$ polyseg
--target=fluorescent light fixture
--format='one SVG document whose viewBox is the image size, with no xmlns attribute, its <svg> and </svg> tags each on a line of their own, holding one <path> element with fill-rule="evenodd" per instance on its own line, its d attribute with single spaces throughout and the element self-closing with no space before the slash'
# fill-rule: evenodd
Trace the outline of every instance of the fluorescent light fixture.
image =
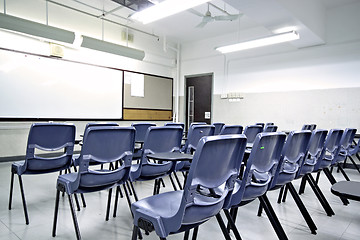
<svg viewBox="0 0 360 240">
<path fill-rule="evenodd" d="M 0 13 L 0 28 L 8 30 L 22 33 L 42 38 L 63 42 L 73 44 L 75 37 L 75 33 L 73 32 L 54 27 L 39 23 L 12 16 Z"/>
<path fill-rule="evenodd" d="M 211 1 L 209 0 L 167 0 L 157 4 L 156 4 L 139 12 L 137 12 L 129 17 L 135 20 L 136 20 L 145 24 L 170 16 L 188 9 L 199 5 Z"/>
<path fill-rule="evenodd" d="M 139 60 L 143 60 L 145 56 L 145 52 L 144 51 L 128 47 L 119 45 L 112 43 L 100 40 L 85 36 L 83 36 L 83 40 L 81 44 L 81 47 L 87 48 L 100 51 L 118 55 L 135 59 Z"/>
<path fill-rule="evenodd" d="M 216 48 L 216 50 L 220 51 L 222 53 L 228 53 L 238 51 L 255 48 L 270 45 L 286 42 L 299 39 L 300 38 L 299 34 L 295 31 L 291 31 L 289 32 L 288 32 L 277 34 L 267 37 L 250 41 L 235 44 Z"/>
</svg>

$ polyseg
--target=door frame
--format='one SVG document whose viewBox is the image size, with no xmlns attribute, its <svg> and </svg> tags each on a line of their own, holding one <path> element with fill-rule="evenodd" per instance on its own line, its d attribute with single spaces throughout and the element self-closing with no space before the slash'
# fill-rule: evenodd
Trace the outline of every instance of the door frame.
<svg viewBox="0 0 360 240">
<path fill-rule="evenodd" d="M 212 122 L 213 120 L 213 99 L 214 93 L 213 95 L 214 89 L 214 72 L 207 72 L 209 73 L 194 74 L 188 75 L 184 75 L 184 102 L 184 120 L 186 132 L 188 130 L 187 123 L 187 117 L 188 119 L 187 113 L 188 115 L 187 108 L 187 89 L 186 85 L 187 81 L 187 78 L 198 77 L 207 76 L 211 76 L 211 94 L 211 101 L 210 106 L 211 111 L 210 116 Z"/>
</svg>

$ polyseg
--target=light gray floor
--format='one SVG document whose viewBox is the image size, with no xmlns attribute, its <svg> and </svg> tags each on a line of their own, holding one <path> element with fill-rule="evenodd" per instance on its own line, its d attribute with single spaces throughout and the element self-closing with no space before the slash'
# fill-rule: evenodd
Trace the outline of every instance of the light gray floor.
<svg viewBox="0 0 360 240">
<path fill-rule="evenodd" d="M 25 191 L 30 221 L 30 225 L 25 225 L 24 217 L 17 178 L 15 178 L 13 201 L 13 209 L 8 211 L 8 200 L 11 163 L 0 163 L 0 189 L 2 193 L 0 197 L 0 239 L 76 239 L 69 208 L 68 201 L 66 197 L 60 199 L 58 226 L 56 238 L 51 237 L 55 196 L 55 185 L 57 174 L 52 174 L 23 177 Z M 324 174 L 320 179 L 320 186 L 335 212 L 334 216 L 328 218 L 309 186 L 301 197 L 318 228 L 317 235 L 312 235 L 290 195 L 285 204 L 276 204 L 278 191 L 269 192 L 268 196 L 278 216 L 289 239 L 300 240 L 308 239 L 325 240 L 339 239 L 360 240 L 360 202 L 351 201 L 347 207 L 343 205 L 339 198 L 330 193 L 330 184 Z M 117 217 L 105 222 L 105 212 L 107 197 L 107 192 L 86 194 L 87 207 L 77 213 L 81 232 L 83 239 L 108 239 L 127 240 L 131 238 L 132 228 L 132 220 L 126 200 L 120 199 Z M 239 209 L 238 216 L 236 223 L 243 239 L 278 239 L 265 213 L 261 217 L 257 217 L 258 200 L 257 200 Z M 212 219 L 200 227 L 198 240 L 224 239 L 216 220 Z M 139 183 L 135 185 L 140 198 L 152 195 L 152 181 Z M 350 179 L 360 181 L 360 174 L 354 170 L 347 169 Z M 172 191 L 171 185 L 166 177 L 166 188 L 160 191 Z M 159 239 L 152 232 L 149 236 L 144 236 L 144 240 Z M 168 239 L 183 239 L 183 233 L 168 237 Z M 334 173 L 336 180 L 344 180 L 340 173 Z M 293 182 L 297 190 L 299 185 L 299 179 Z"/>
</svg>

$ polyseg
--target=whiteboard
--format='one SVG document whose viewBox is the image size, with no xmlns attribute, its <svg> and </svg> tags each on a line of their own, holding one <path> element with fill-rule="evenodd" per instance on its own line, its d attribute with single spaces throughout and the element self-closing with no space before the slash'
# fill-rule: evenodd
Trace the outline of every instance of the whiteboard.
<svg viewBox="0 0 360 240">
<path fill-rule="evenodd" d="M 123 71 L 120 70 L 51 58 L 15 52 L 4 50 L 0 50 L 0 118 L 30 118 L 63 119 L 122 119 L 122 97 Z"/>
</svg>

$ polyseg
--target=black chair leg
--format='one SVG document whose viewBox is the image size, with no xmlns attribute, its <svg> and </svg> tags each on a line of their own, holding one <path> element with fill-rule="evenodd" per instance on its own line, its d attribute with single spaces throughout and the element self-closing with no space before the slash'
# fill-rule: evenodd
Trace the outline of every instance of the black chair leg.
<svg viewBox="0 0 360 240">
<path fill-rule="evenodd" d="M 235 237 L 237 240 L 241 240 L 241 237 L 236 226 L 228 209 L 224 209 L 224 212 L 226 217 L 228 221 L 228 226 L 230 226 L 230 228 L 233 232 L 235 236 Z"/>
<path fill-rule="evenodd" d="M 349 156 L 350 160 L 353 164 L 359 173 L 360 173 L 360 170 L 358 166 L 355 162 L 351 156 Z M 357 156 L 358 156 L 358 155 L 357 154 Z M 360 160 L 360 159 L 359 158 L 359 160 Z"/>
<path fill-rule="evenodd" d="M 13 192 L 14 176 L 15 175 L 12 171 L 11 173 L 11 177 L 10 186 L 9 201 L 8 208 L 10 211 L 12 207 L 12 200 Z"/>
<path fill-rule="evenodd" d="M 178 184 L 180 190 L 183 190 L 182 184 L 181 183 L 176 173 L 177 172 L 174 172 L 174 176 Z"/>
<path fill-rule="evenodd" d="M 86 208 L 86 203 L 85 198 L 83 193 L 80 194 L 80 195 L 83 205 L 84 208 Z"/>
<path fill-rule="evenodd" d="M 131 204 L 130 197 L 127 191 L 126 186 L 123 185 L 125 195 L 128 203 L 129 209 L 131 214 L 133 215 L 132 211 L 131 210 Z"/>
<path fill-rule="evenodd" d="M 347 174 L 346 174 L 344 170 L 340 165 L 339 163 L 338 165 L 338 169 L 342 174 L 347 181 L 350 181 L 350 179 Z"/>
<path fill-rule="evenodd" d="M 58 215 L 59 203 L 60 191 L 58 190 L 57 189 L 55 204 L 54 216 L 53 223 L 52 236 L 55 237 L 56 235 L 57 221 Z"/>
<path fill-rule="evenodd" d="M 126 185 L 127 186 L 129 193 L 131 197 L 133 195 L 132 191 L 133 193 L 132 189 L 133 191 L 132 187 L 133 188 L 131 185 L 133 184 L 130 182 L 130 186 L 129 186 L 129 182 L 127 180 Z M 129 187 L 131 186 L 131 188 Z"/>
<path fill-rule="evenodd" d="M 169 177 L 169 178 L 173 187 L 174 191 L 177 191 L 177 188 L 174 181 L 172 177 L 172 175 L 170 172 Z"/>
<path fill-rule="evenodd" d="M 77 220 L 77 219 L 74 207 L 72 196 L 69 193 L 68 195 L 69 203 L 70 207 L 73 220 L 73 222 L 75 230 L 76 236 L 78 240 L 82 238 L 81 237 L 79 227 Z"/>
<path fill-rule="evenodd" d="M 329 216 L 335 215 L 334 211 L 333 210 L 323 194 L 321 190 L 316 183 L 315 180 L 311 174 L 308 174 L 303 177 L 304 178 L 308 181 L 308 182 L 319 201 L 327 214 Z"/>
<path fill-rule="evenodd" d="M 279 205 L 281 202 L 281 201 L 284 191 L 285 186 L 282 186 L 280 189 L 277 202 Z"/>
<path fill-rule="evenodd" d="M 301 182 L 299 190 L 299 195 L 303 194 L 305 189 L 306 183 L 306 176 L 307 175 L 303 176 Z M 310 172 L 309 174 L 311 174 Z"/>
<path fill-rule="evenodd" d="M 27 208 L 25 197 L 23 186 L 22 179 L 21 175 L 18 175 L 19 182 L 21 193 L 22 200 L 24 213 L 25 217 L 26 226 L 27 225 L 29 224 L 29 220 Z"/>
<path fill-rule="evenodd" d="M 300 211 L 308 226 L 311 231 L 312 234 L 316 234 L 317 227 L 316 226 L 310 215 L 302 201 L 296 191 L 292 183 L 291 182 L 287 184 L 287 188 L 289 189 L 290 193 L 292 196 Z"/>
<path fill-rule="evenodd" d="M 133 193 L 135 200 L 136 201 L 138 201 L 138 198 L 134 187 L 132 182 L 130 181 L 129 183 L 131 187 L 131 189 Z"/>
<path fill-rule="evenodd" d="M 335 178 L 334 177 L 331 173 L 329 169 L 328 168 L 324 168 L 323 170 L 328 179 L 333 186 L 336 182 Z M 345 197 L 340 197 L 340 198 L 344 205 L 348 205 L 349 203 L 348 199 L 344 198 Z"/>
<path fill-rule="evenodd" d="M 317 185 L 318 185 L 321 172 L 320 170 L 318 173 L 317 171 L 316 181 L 315 181 Z"/>
<path fill-rule="evenodd" d="M 197 238 L 197 237 L 199 226 L 196 226 L 193 231 L 193 235 L 192 240 L 196 240 Z"/>
<path fill-rule="evenodd" d="M 258 211 L 257 216 L 260 217 L 261 216 L 263 209 L 263 207 L 260 202 L 258 209 Z"/>
<path fill-rule="evenodd" d="M 138 227 L 134 225 L 132 235 L 132 240 L 137 240 L 137 236 L 139 236 L 137 234 L 139 230 L 139 228 Z"/>
<path fill-rule="evenodd" d="M 110 188 L 108 194 L 108 196 L 107 207 L 105 220 L 107 221 L 109 220 L 110 208 L 111 202 L 112 192 L 112 188 Z"/>
<path fill-rule="evenodd" d="M 219 212 L 216 216 L 216 218 L 222 231 L 224 236 L 226 240 L 231 240 L 231 238 L 228 231 L 227 230 L 223 220 Z"/>
<path fill-rule="evenodd" d="M 185 231 L 183 240 L 188 240 L 189 238 L 189 230 Z"/>
<path fill-rule="evenodd" d="M 282 202 L 285 202 L 286 201 L 287 193 L 289 189 L 288 188 L 286 184 L 283 195 Z"/>
<path fill-rule="evenodd" d="M 78 194 L 74 194 L 75 204 L 76 202 L 77 211 L 80 211 L 80 206 L 79 201 L 77 195 Z"/>
<path fill-rule="evenodd" d="M 259 197 L 260 202 L 264 209 L 275 231 L 277 235 L 280 240 L 286 240 L 288 239 L 286 234 L 281 225 L 266 195 L 266 194 L 263 195 Z"/>
<path fill-rule="evenodd" d="M 113 215 L 114 219 L 116 216 L 118 203 L 119 193 L 121 190 L 120 191 L 120 186 L 117 186 L 116 188 L 115 201 Z"/>
</svg>

